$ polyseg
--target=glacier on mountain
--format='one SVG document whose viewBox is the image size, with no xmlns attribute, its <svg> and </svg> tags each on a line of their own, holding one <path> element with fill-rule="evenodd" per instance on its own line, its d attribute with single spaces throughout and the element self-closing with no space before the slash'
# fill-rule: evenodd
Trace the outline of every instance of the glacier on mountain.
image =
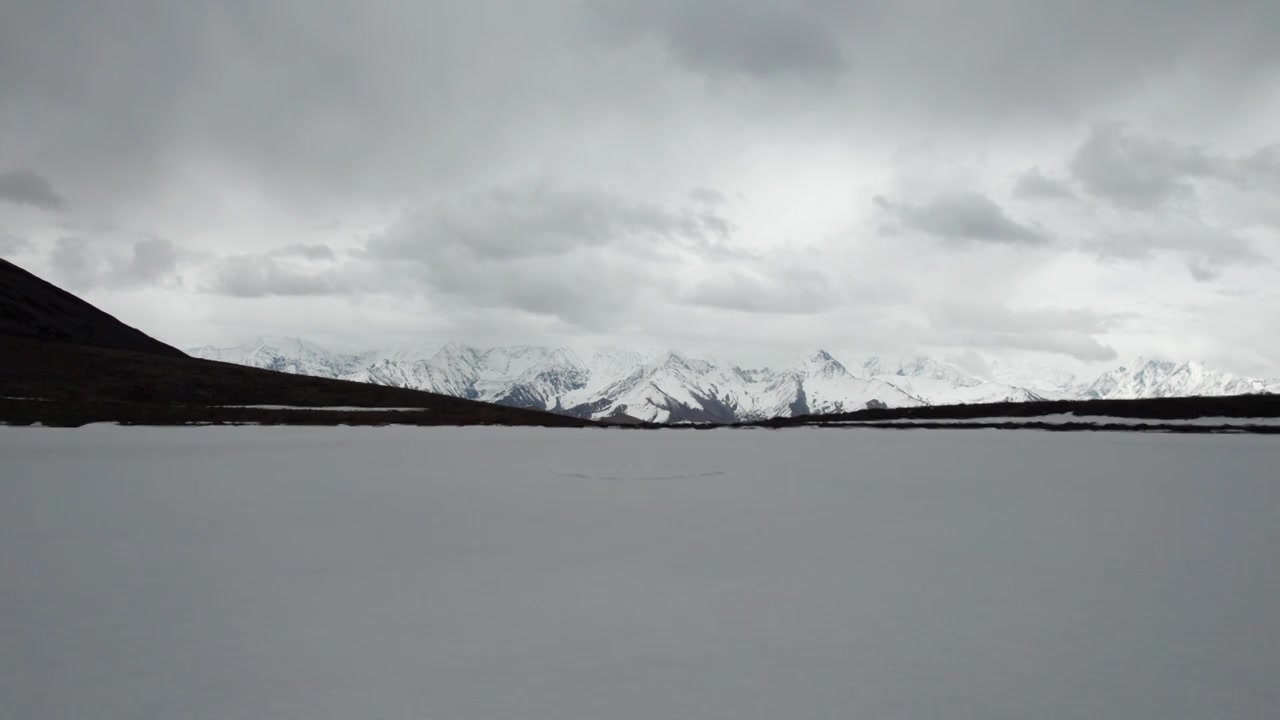
<svg viewBox="0 0 1280 720">
<path fill-rule="evenodd" d="M 373 352 L 337 353 L 300 339 L 263 337 L 233 348 L 189 348 L 191 356 L 291 373 L 418 389 L 488 402 L 560 412 L 595 419 L 624 415 L 653 423 L 725 422 L 856 411 L 873 404 L 889 407 L 1031 401 L 1046 399 L 1119 399 L 1280 392 L 1280 381 L 1240 377 L 1208 368 L 1204 363 L 1141 359 L 1084 381 L 1065 371 L 1024 363 L 993 361 L 981 372 L 969 372 L 936 358 L 917 356 L 894 360 L 869 356 L 847 366 L 825 351 L 816 350 L 781 368 L 748 368 L 680 353 L 607 347 L 584 349 L 532 345 L 480 348 L 458 343 L 421 343 Z"/>
</svg>

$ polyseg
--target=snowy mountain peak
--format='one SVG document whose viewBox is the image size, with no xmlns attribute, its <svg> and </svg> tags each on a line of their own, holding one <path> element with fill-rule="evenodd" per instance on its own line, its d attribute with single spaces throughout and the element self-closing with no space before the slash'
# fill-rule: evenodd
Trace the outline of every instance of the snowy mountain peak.
<svg viewBox="0 0 1280 720">
<path fill-rule="evenodd" d="M 1251 378 L 1238 378 L 1230 373 L 1211 370 L 1202 362 L 1190 362 L 1178 363 L 1170 360 L 1140 358 L 1135 362 L 1104 373 L 1085 388 L 1082 393 L 1085 397 L 1127 399 L 1150 397 L 1170 397 L 1204 395 L 1234 395 L 1276 391 L 1280 386 L 1275 380 L 1262 380 Z"/>
<path fill-rule="evenodd" d="M 1079 380 L 1074 374 L 1063 370 L 1025 362 L 994 361 L 987 364 L 986 380 L 1006 385 L 1026 388 L 1048 399 L 1065 399 L 1074 396 L 1078 391 Z"/>
<path fill-rule="evenodd" d="M 669 351 L 650 362 L 649 367 L 655 369 L 666 369 L 684 372 L 702 373 L 707 371 L 711 364 L 703 360 L 689 357 L 677 351 Z"/>
<path fill-rule="evenodd" d="M 837 362 L 831 354 L 824 350 L 818 349 L 806 357 L 808 362 L 813 363 L 828 363 Z"/>
<path fill-rule="evenodd" d="M 904 377 L 917 378 L 924 378 L 951 382 L 961 386 L 971 386 L 979 384 L 980 380 L 950 365 L 926 356 L 913 356 L 904 359 L 900 362 L 894 374 Z"/>
<path fill-rule="evenodd" d="M 402 362 L 414 362 L 428 359 L 435 355 L 444 346 L 440 343 L 431 341 L 420 341 L 396 347 L 378 354 L 386 358 Z"/>
<path fill-rule="evenodd" d="M 187 351 L 193 356 L 294 373 L 400 386 L 523 407 L 541 408 L 596 418 L 622 413 L 653 422 L 728 422 L 807 413 L 814 414 L 856 411 L 873 402 L 891 407 L 936 404 L 1034 401 L 1040 399 L 1161 397 L 1195 395 L 1225 395 L 1280 391 L 1280 381 L 1237 377 L 1196 362 L 1179 363 L 1165 359 L 1139 358 L 1081 385 L 1071 373 L 1023 364 L 991 362 L 981 378 L 930 356 L 914 356 L 895 361 L 872 357 L 854 365 L 855 373 L 826 350 L 814 350 L 780 370 L 752 369 L 675 351 L 527 346 L 477 348 L 457 342 L 409 344 L 389 351 L 354 354 L 336 353 L 297 338 L 265 336 L 232 348 L 203 347 Z"/>
<path fill-rule="evenodd" d="M 825 350 L 817 350 L 812 353 L 803 356 L 788 367 L 790 372 L 808 376 L 819 375 L 848 375 L 848 369 Z"/>
<path fill-rule="evenodd" d="M 868 377 L 895 373 L 888 369 L 888 364 L 879 357 L 873 356 L 864 359 L 860 364 L 861 374 Z"/>
<path fill-rule="evenodd" d="M 251 353 L 257 353 L 267 355 L 275 355 L 296 357 L 305 355 L 320 356 L 325 356 L 333 354 L 313 343 L 297 338 L 274 336 L 259 336 L 244 346 Z"/>
<path fill-rule="evenodd" d="M 260 336 L 242 345 L 226 348 L 203 347 L 187 350 L 188 354 L 194 357 L 270 369 L 285 373 L 329 377 L 342 377 L 357 367 L 360 362 L 359 356 L 331 352 L 313 343 L 295 338 L 271 336 Z"/>
</svg>

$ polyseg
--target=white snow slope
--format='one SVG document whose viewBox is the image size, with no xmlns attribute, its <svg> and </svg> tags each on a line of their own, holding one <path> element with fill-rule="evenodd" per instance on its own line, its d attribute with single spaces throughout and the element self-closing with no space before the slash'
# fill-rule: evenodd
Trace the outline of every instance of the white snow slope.
<svg viewBox="0 0 1280 720">
<path fill-rule="evenodd" d="M 678 353 L 609 348 L 585 349 L 533 346 L 478 348 L 456 343 L 429 344 L 352 354 L 333 353 L 312 343 L 290 338 L 261 338 L 234 348 L 194 348 L 186 351 L 193 356 L 289 372 L 412 388 L 523 407 L 560 411 L 593 418 L 622 414 L 653 422 L 722 422 L 853 411 L 878 402 L 888 407 L 1030 401 L 1041 399 L 1136 398 L 1280 392 L 1280 381 L 1242 378 L 1208 368 L 1201 363 L 1141 359 L 1085 382 L 1066 372 L 1044 367 L 993 362 L 982 378 L 934 358 L 912 357 L 897 361 L 868 357 L 848 366 L 820 349 L 780 369 L 752 369 Z"/>
<path fill-rule="evenodd" d="M 6 718 L 61 720 L 211 719 L 756 720 L 1053 718 L 1059 720 L 1275 719 L 1280 703 L 1280 657 L 1277 445 L 1274 437 L 853 429 L 662 431 L 460 428 L 0 428 L 0 693 Z"/>
</svg>

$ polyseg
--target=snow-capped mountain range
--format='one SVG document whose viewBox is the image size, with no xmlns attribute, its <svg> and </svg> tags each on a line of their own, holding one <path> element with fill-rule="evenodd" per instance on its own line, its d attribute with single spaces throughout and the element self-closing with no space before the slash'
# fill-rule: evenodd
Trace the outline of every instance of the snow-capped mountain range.
<svg viewBox="0 0 1280 720">
<path fill-rule="evenodd" d="M 188 348 L 191 356 L 292 373 L 411 388 L 521 407 L 543 409 L 596 419 L 624 415 L 651 422 L 725 422 L 853 411 L 872 406 L 900 407 L 925 405 L 1096 398 L 1117 399 L 1280 392 L 1280 381 L 1238 377 L 1192 362 L 1142 359 L 1084 380 L 1064 371 L 1031 365 L 991 362 L 981 377 L 936 359 L 920 356 L 895 361 L 872 357 L 847 365 L 821 349 L 781 368 L 750 369 L 670 351 L 605 348 L 578 350 L 562 347 L 522 346 L 479 348 L 453 343 L 422 343 L 380 352 L 336 353 L 300 339 L 265 337 L 233 348 Z"/>
</svg>

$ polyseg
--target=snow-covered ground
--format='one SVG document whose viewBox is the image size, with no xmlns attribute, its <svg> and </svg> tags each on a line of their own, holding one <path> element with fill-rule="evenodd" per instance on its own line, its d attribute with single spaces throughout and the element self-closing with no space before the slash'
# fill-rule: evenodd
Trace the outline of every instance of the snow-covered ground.
<svg viewBox="0 0 1280 720">
<path fill-rule="evenodd" d="M 875 718 L 1273 718 L 1279 706 L 1280 598 L 1280 441 L 1270 436 L 809 429 L 682 431 L 558 430 L 494 428 L 131 428 L 101 426 L 71 430 L 0 428 L 0 693 L 6 718 L 223 718 L 477 718 L 485 720 Z"/>
<path fill-rule="evenodd" d="M 946 418 L 899 418 L 880 420 L 852 421 L 839 421 L 831 424 L 848 425 L 953 425 L 957 426 L 1005 424 L 1020 425 L 1036 424 L 1045 425 L 1066 425 L 1070 424 L 1126 426 L 1145 428 L 1176 427 L 1280 427 L 1280 418 L 1265 417 L 1261 418 L 1235 417 L 1205 417 L 1182 419 L 1131 418 L 1108 416 L 1076 415 L 1072 413 L 1058 413 L 1048 415 L 1008 417 L 1000 416 L 950 419 Z"/>
</svg>

